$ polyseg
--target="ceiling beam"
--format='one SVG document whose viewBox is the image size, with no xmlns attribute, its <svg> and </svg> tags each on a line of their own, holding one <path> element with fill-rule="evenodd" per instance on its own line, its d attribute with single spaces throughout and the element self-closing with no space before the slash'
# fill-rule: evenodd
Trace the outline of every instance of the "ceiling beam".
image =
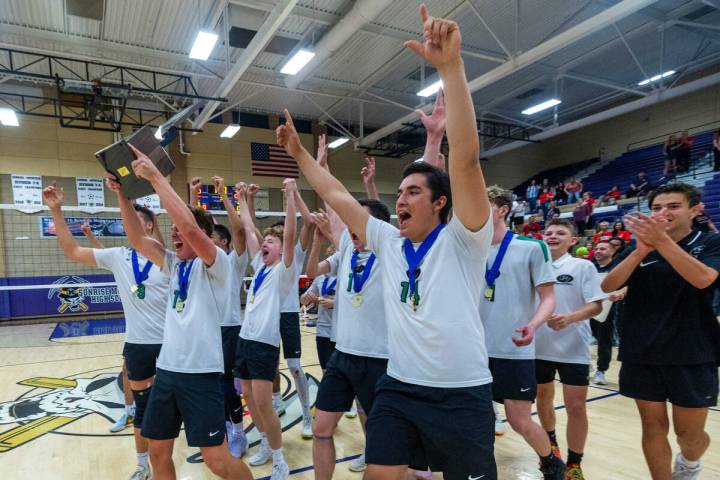
<svg viewBox="0 0 720 480">
<path fill-rule="evenodd" d="M 490 71 L 468 82 L 470 92 L 474 92 L 498 81 L 541 60 L 554 53 L 613 24 L 618 21 L 654 3 L 656 0 L 624 0 L 620 3 L 609 8 L 527 51 L 502 64 Z M 359 145 L 368 146 L 401 128 L 406 123 L 414 121 L 418 118 L 417 113 L 413 112 L 395 121 L 360 140 Z M 427 113 L 432 109 L 432 105 L 427 105 L 422 109 Z"/>
<path fill-rule="evenodd" d="M 648 95 L 648 93 L 640 90 L 618 85 L 612 82 L 605 80 L 578 74 L 565 73 L 560 76 L 578 81 L 614 90 L 622 91 L 643 97 Z"/>
<path fill-rule="evenodd" d="M 278 29 L 288 17 L 295 6 L 298 0 L 280 0 L 275 6 L 263 23 L 258 29 L 258 31 L 244 50 L 216 90 L 216 92 L 224 92 L 222 97 L 226 97 L 231 91 L 241 77 L 248 69 L 274 36 Z M 202 128 L 221 102 L 213 101 L 207 104 L 203 110 L 193 122 L 193 128 L 198 129 Z"/>
</svg>

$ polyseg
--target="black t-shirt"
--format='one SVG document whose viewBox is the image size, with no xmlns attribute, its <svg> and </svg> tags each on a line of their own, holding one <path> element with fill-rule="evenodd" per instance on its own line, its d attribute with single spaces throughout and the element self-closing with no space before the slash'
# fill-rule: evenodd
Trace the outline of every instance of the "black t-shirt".
<svg viewBox="0 0 720 480">
<path fill-rule="evenodd" d="M 619 359 L 630 363 L 657 365 L 690 365 L 713 362 L 720 364 L 720 326 L 712 308 L 713 291 L 720 283 L 720 279 L 709 287 L 702 290 L 696 288 L 680 276 L 656 250 L 647 255 L 630 276 L 626 284 L 628 288 L 621 311 L 619 325 L 620 338 Z M 720 271 L 720 235 L 693 231 L 678 243 L 681 248 L 706 265 Z M 632 247 L 626 249 L 615 258 L 618 263 L 625 259 L 636 248 Z"/>
</svg>

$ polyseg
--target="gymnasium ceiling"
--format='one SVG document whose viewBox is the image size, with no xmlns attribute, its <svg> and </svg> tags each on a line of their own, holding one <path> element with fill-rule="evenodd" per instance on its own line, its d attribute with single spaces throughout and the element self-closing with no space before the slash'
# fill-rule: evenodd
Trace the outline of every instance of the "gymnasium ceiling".
<svg viewBox="0 0 720 480">
<path fill-rule="evenodd" d="M 79 59 L 121 64 L 190 76 L 200 95 L 228 98 L 218 109 L 276 113 L 286 108 L 300 117 L 344 124 L 358 138 L 361 119 L 366 132 L 386 126 L 434 99 L 418 97 L 415 92 L 438 79 L 430 68 L 422 72 L 420 59 L 402 47 L 403 40 L 420 37 L 416 0 L 0 0 L 0 47 Z M 426 0 L 431 14 L 450 17 L 461 24 L 465 65 L 469 81 L 487 75 L 473 97 L 479 117 L 526 126 L 533 133 L 552 128 L 555 121 L 553 108 L 531 116 L 521 115 L 522 109 L 556 96 L 563 101 L 556 111 L 559 126 L 653 93 L 656 88 L 671 88 L 720 70 L 720 0 Z M 333 37 L 341 39 L 331 46 L 332 55 L 303 69 L 298 79 L 279 72 L 296 48 L 313 48 Z M 188 55 L 199 29 L 213 30 L 221 36 L 208 61 L 191 60 Z M 0 92 L 41 88 L 41 80 L 0 73 Z M 252 38 L 252 31 L 268 34 L 275 47 L 260 46 L 256 53 L 236 45 Z M 384 4 L 377 16 L 359 25 L 347 21 L 351 11 Z M 678 72 L 661 82 L 638 87 L 640 80 L 671 69 Z M 630 13 L 618 14 L 606 25 L 597 16 L 625 5 Z M 165 108 L 158 98 L 144 98 L 130 100 Z M 555 40 L 562 42 L 549 53 L 541 50 Z M 574 27 L 581 29 L 576 36 L 559 40 Z M 485 149 L 500 145 L 504 140 L 488 140 Z M 226 44 L 226 34 L 240 34 Z M 177 107 L 176 99 L 163 99 Z"/>
</svg>

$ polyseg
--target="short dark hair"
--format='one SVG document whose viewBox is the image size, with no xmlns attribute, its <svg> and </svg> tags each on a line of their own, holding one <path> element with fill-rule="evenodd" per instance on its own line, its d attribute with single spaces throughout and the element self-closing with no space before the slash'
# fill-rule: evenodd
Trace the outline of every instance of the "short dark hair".
<svg viewBox="0 0 720 480">
<path fill-rule="evenodd" d="M 214 233 L 217 233 L 221 240 L 226 240 L 228 244 L 228 246 L 231 242 L 232 238 L 230 230 L 225 226 L 221 224 L 215 224 L 214 227 Z"/>
<path fill-rule="evenodd" d="M 211 237 L 215 225 L 213 221 L 212 217 L 206 210 L 192 205 L 188 205 L 188 209 L 189 208 L 198 226 L 205 232 L 208 237 Z"/>
<path fill-rule="evenodd" d="M 577 236 L 577 231 L 575 226 L 570 220 L 559 218 L 555 218 L 557 219 L 552 219 L 546 223 L 545 228 L 546 229 L 552 226 L 560 226 L 566 228 L 570 231 L 573 236 Z"/>
<path fill-rule="evenodd" d="M 390 222 L 391 215 L 389 210 L 387 206 L 379 200 L 371 199 L 361 199 L 357 201 L 361 204 L 360 205 L 369 209 L 371 215 L 376 218 L 388 223 Z"/>
<path fill-rule="evenodd" d="M 694 207 L 700 203 L 702 196 L 700 190 L 693 186 L 685 183 L 674 183 L 672 184 L 666 184 L 658 187 L 651 191 L 648 196 L 648 207 L 652 208 L 653 201 L 657 196 L 662 194 L 679 193 L 684 195 L 690 207 Z"/>
<path fill-rule="evenodd" d="M 284 227 L 285 222 L 283 221 L 285 220 L 280 220 L 275 222 L 270 226 L 273 227 Z"/>
<path fill-rule="evenodd" d="M 440 222 L 447 223 L 450 211 L 452 207 L 452 201 L 450 179 L 446 172 L 425 162 L 413 162 L 405 167 L 402 173 L 403 179 L 413 174 L 418 173 L 425 176 L 427 185 L 432 192 L 431 201 L 436 201 L 442 196 L 446 196 L 446 203 L 440 212 Z"/>
<path fill-rule="evenodd" d="M 154 222 L 156 217 L 154 212 L 148 208 L 144 206 L 137 204 L 133 204 L 133 206 L 134 210 L 141 213 L 144 218 L 146 222 Z"/>
</svg>

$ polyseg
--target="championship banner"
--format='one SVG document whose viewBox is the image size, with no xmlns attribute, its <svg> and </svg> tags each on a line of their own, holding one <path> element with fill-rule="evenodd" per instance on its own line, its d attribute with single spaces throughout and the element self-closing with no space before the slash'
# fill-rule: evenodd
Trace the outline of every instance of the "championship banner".
<svg viewBox="0 0 720 480">
<path fill-rule="evenodd" d="M 151 209 L 152 210 L 156 211 L 161 209 L 160 200 L 158 194 L 152 194 L 147 196 L 137 198 L 134 203 Z"/>
<path fill-rule="evenodd" d="M 17 206 L 42 207 L 42 177 L 30 175 L 18 175 L 12 174 L 11 179 L 14 203 Z"/>
<path fill-rule="evenodd" d="M 126 235 L 120 218 L 74 217 L 64 217 L 70 231 L 74 237 L 84 237 L 81 227 L 87 222 L 90 226 L 92 231 L 96 237 L 125 237 Z M 40 233 L 42 238 L 52 238 L 57 237 L 53 217 L 39 216 Z"/>
<path fill-rule="evenodd" d="M 76 185 L 78 206 L 81 207 L 104 208 L 105 206 L 103 180 L 98 178 L 86 178 L 76 177 Z"/>
</svg>

